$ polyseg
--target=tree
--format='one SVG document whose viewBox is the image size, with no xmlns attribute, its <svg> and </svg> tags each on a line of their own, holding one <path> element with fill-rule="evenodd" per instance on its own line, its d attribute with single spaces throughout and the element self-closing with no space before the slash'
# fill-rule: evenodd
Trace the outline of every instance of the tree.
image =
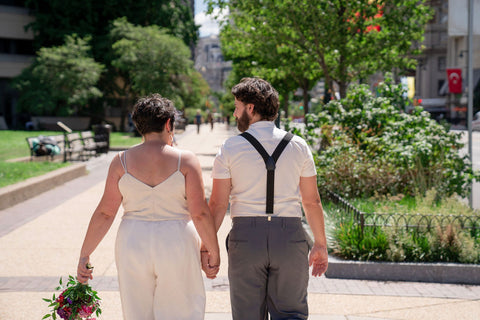
<svg viewBox="0 0 480 320">
<path fill-rule="evenodd" d="M 192 9 L 188 0 L 151 1 L 147 0 L 72 0 L 68 1 L 56 0 L 26 0 L 25 5 L 36 18 L 28 27 L 34 31 L 36 48 L 62 44 L 65 35 L 74 33 L 82 36 L 91 35 L 93 39 L 94 55 L 96 59 L 103 62 L 103 55 L 108 49 L 108 42 L 107 38 L 111 22 L 119 17 L 126 17 L 131 23 L 143 26 L 153 25 L 154 24 L 166 29 L 169 34 L 181 38 L 186 45 L 192 45 L 196 43 L 198 36 L 198 28 L 195 24 Z"/>
<path fill-rule="evenodd" d="M 425 4 L 426 0 L 360 0 L 356 1 L 340 0 L 267 0 L 262 1 L 250 0 L 210 0 L 210 8 L 217 6 L 224 7 L 228 5 L 232 18 L 225 23 L 241 30 L 242 36 L 235 39 L 241 46 L 246 39 L 258 39 L 259 33 L 264 39 L 269 39 L 277 44 L 277 50 L 286 50 L 295 54 L 296 58 L 316 61 L 312 66 L 322 72 L 328 86 L 332 87 L 333 82 L 339 83 L 340 95 L 344 97 L 349 84 L 356 80 L 363 79 L 378 71 L 391 71 L 395 68 L 403 70 L 413 67 L 415 62 L 412 56 L 420 52 L 419 44 L 423 39 L 425 25 L 432 15 L 432 10 Z M 248 40 L 245 44 L 245 50 L 250 50 Z M 253 48 L 261 48 L 261 42 Z"/>
<path fill-rule="evenodd" d="M 184 102 L 181 97 L 185 95 L 186 87 L 184 87 L 185 80 L 193 73 L 193 63 L 190 59 L 190 52 L 188 47 L 179 39 L 167 34 L 166 31 L 155 25 L 146 27 L 136 26 L 130 23 L 123 17 L 114 21 L 110 36 L 112 40 L 113 57 L 112 64 L 118 72 L 122 84 L 119 88 L 119 95 L 125 97 L 121 115 L 122 123 L 126 115 L 128 107 L 135 98 L 152 93 L 158 93 L 174 101 L 176 105 L 184 106 Z M 193 80 L 188 84 L 195 85 Z"/>
<path fill-rule="evenodd" d="M 141 26 L 149 26 L 156 25 L 162 28 L 163 32 L 179 39 L 193 51 L 198 38 L 198 26 L 194 23 L 193 10 L 190 0 L 160 0 L 156 1 L 140 0 L 73 0 L 69 1 L 51 0 L 26 0 L 25 5 L 36 19 L 26 27 L 35 33 L 34 45 L 36 49 L 61 45 L 65 36 L 75 33 L 82 37 L 91 36 L 92 53 L 95 60 L 105 65 L 106 70 L 99 81 L 99 87 L 103 94 L 104 99 L 98 99 L 89 102 L 91 111 L 92 121 L 97 122 L 103 118 L 103 109 L 106 104 L 116 105 L 118 100 L 125 102 L 130 101 L 130 97 L 119 97 L 118 79 L 119 79 L 118 69 L 112 65 L 112 61 L 115 57 L 111 49 L 112 45 L 110 34 L 112 23 L 116 18 L 125 17 L 133 24 Z M 26 79 L 33 85 L 40 86 L 32 79 Z M 48 95 L 43 94 L 48 99 Z"/>
<path fill-rule="evenodd" d="M 229 15 L 235 23 L 225 25 L 222 30 L 221 35 L 222 50 L 226 59 L 234 61 L 233 66 L 236 75 L 247 76 L 256 76 L 267 79 L 279 92 L 285 113 L 288 118 L 288 102 L 290 94 L 299 87 L 303 89 L 304 97 L 305 113 L 308 113 L 308 92 L 321 75 L 320 67 L 315 67 L 316 61 L 310 56 L 302 55 L 295 51 L 270 34 L 270 30 L 264 30 L 263 18 L 255 15 L 244 16 L 241 10 L 236 10 Z M 252 26 L 257 26 L 254 32 L 249 32 Z"/>
<path fill-rule="evenodd" d="M 33 64 L 23 72 L 14 82 L 14 87 L 20 90 L 19 109 L 38 114 L 57 115 L 71 115 L 86 105 L 89 99 L 101 97 L 102 94 L 96 85 L 104 68 L 102 64 L 96 63 L 90 55 L 89 37 L 80 38 L 75 35 L 69 35 L 65 37 L 65 42 L 62 46 L 47 48 L 41 48 Z"/>
</svg>

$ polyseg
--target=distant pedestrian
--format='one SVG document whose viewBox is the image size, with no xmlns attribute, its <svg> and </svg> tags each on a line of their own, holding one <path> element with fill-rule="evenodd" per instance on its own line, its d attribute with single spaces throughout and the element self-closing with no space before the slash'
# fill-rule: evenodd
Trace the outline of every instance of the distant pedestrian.
<svg viewBox="0 0 480 320">
<path fill-rule="evenodd" d="M 201 109 L 197 109 L 197 110 L 194 121 L 197 127 L 197 134 L 199 134 L 200 128 L 200 126 L 202 122 L 202 116 L 200 110 Z"/>
<path fill-rule="evenodd" d="M 207 122 L 210 123 L 211 129 L 212 130 L 213 130 L 214 124 L 214 119 L 211 112 L 208 112 L 207 117 Z"/>
<path fill-rule="evenodd" d="M 218 231 L 230 202 L 230 214 L 233 224 L 227 239 L 227 247 L 229 262 L 228 271 L 233 320 L 265 320 L 269 312 L 272 320 L 287 319 L 308 319 L 307 292 L 309 264 L 313 265 L 312 276 L 320 276 L 327 270 L 328 260 L 323 211 L 317 186 L 316 169 L 312 154 L 305 140 L 277 128 L 274 123 L 279 108 L 278 93 L 267 81 L 255 78 L 245 78 L 231 89 L 235 99 L 234 115 L 241 135 L 232 137 L 225 141 L 215 159 L 212 172 L 213 184 L 209 205 Z M 308 243 L 302 224 L 302 206 L 314 237 L 314 244 L 308 257 Z"/>
</svg>

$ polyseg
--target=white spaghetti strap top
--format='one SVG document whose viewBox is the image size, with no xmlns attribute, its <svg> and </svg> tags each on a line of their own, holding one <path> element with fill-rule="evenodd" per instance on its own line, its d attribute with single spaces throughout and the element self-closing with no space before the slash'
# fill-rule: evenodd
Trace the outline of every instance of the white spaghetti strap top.
<svg viewBox="0 0 480 320">
<path fill-rule="evenodd" d="M 179 150 L 177 170 L 160 183 L 152 187 L 137 179 L 128 172 L 126 157 L 126 151 L 119 155 L 120 160 L 125 172 L 118 182 L 119 189 L 123 198 L 122 203 L 125 212 L 122 219 L 133 219 L 154 221 L 161 220 L 190 220 L 190 216 L 187 207 L 185 188 L 185 176 L 180 172 L 181 160 L 181 151 Z"/>
</svg>

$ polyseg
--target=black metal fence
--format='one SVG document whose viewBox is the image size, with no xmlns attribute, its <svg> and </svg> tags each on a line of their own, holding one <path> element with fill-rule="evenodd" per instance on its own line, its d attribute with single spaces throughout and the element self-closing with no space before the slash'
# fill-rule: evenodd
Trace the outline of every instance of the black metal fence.
<svg viewBox="0 0 480 320">
<path fill-rule="evenodd" d="M 335 204 L 344 213 L 348 216 L 352 216 L 358 224 L 360 224 L 362 230 L 366 227 L 390 227 L 401 228 L 407 230 L 425 230 L 429 231 L 438 227 L 445 227 L 449 225 L 455 226 L 470 232 L 474 237 L 480 237 L 480 216 L 448 215 L 392 213 L 368 213 L 360 211 L 346 200 L 334 192 L 327 190 L 324 196 L 327 196 L 329 200 Z"/>
</svg>

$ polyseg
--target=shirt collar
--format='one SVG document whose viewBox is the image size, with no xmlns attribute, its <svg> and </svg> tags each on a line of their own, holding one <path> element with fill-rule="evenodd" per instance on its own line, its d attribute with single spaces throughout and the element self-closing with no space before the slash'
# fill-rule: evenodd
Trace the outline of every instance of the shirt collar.
<svg viewBox="0 0 480 320">
<path fill-rule="evenodd" d="M 250 124 L 249 129 L 258 130 L 258 129 L 267 128 L 271 128 L 275 127 L 274 121 L 270 121 L 263 120 L 259 121 L 258 121 L 252 124 Z"/>
</svg>

